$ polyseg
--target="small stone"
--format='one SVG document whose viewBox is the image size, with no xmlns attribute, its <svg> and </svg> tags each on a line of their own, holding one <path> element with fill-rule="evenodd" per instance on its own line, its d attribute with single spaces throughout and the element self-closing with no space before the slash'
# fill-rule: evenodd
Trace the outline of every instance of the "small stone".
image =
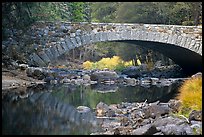
<svg viewBox="0 0 204 137">
<path fill-rule="evenodd" d="M 83 113 L 87 113 L 91 111 L 91 109 L 89 107 L 85 106 L 78 106 L 77 109 L 78 112 Z"/>
<path fill-rule="evenodd" d="M 86 74 L 82 76 L 82 79 L 85 80 L 90 81 L 91 80 L 89 75 L 87 74 Z"/>
<path fill-rule="evenodd" d="M 202 121 L 202 111 L 193 110 L 190 114 L 189 117 L 189 121 L 193 120 L 198 121 Z"/>
<path fill-rule="evenodd" d="M 71 37 L 75 37 L 77 35 L 75 33 L 71 33 L 70 36 Z"/>
<path fill-rule="evenodd" d="M 20 64 L 19 66 L 21 70 L 26 70 L 27 67 L 28 69 L 28 65 L 26 64 Z"/>
<path fill-rule="evenodd" d="M 81 31 L 82 32 L 79 28 L 77 31 L 76 29 L 76 34 L 77 36 L 81 35 Z"/>
</svg>

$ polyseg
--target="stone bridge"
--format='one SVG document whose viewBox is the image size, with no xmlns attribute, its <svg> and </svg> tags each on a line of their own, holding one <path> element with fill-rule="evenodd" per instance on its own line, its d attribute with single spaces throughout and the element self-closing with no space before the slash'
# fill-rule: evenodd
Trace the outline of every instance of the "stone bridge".
<svg viewBox="0 0 204 137">
<path fill-rule="evenodd" d="M 170 58 L 177 64 L 181 66 L 183 70 L 190 74 L 193 74 L 201 70 L 202 62 L 202 26 L 189 26 L 167 25 L 145 24 L 132 24 L 110 23 L 81 23 L 59 22 L 38 22 L 29 29 L 27 34 L 27 38 L 29 38 L 30 44 L 32 48 L 28 51 L 32 51 L 29 55 L 30 60 L 29 64 L 32 65 L 44 67 L 48 66 L 49 62 L 56 59 L 59 56 L 70 50 L 81 46 L 85 46 L 93 43 L 100 42 L 106 42 L 110 41 L 131 43 L 158 51 L 163 54 Z"/>
</svg>

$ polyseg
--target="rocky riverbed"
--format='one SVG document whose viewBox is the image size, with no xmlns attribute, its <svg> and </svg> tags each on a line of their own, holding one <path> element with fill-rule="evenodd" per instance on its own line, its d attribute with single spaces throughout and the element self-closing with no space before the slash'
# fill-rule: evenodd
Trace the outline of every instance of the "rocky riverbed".
<svg viewBox="0 0 204 137">
<path fill-rule="evenodd" d="M 87 85 L 99 83 L 108 84 L 116 84 L 129 85 L 133 86 L 138 85 L 147 86 L 151 85 L 164 86 L 168 86 L 175 82 L 182 81 L 186 79 L 188 79 L 181 76 L 183 75 L 179 73 L 178 71 L 178 74 L 176 70 L 172 71 L 174 67 L 170 67 L 169 71 L 167 71 L 168 67 L 165 70 L 165 72 L 157 68 L 152 71 L 148 73 L 143 73 L 146 71 L 137 70 L 130 68 L 121 73 L 122 72 L 117 72 L 109 70 L 74 70 L 59 68 L 46 68 L 28 67 L 26 70 L 27 76 L 31 77 L 35 79 L 42 80 L 47 83 L 53 84 L 64 83 L 70 84 L 70 83 L 78 85 L 83 84 Z M 140 73 L 137 77 L 131 77 L 134 72 L 134 76 L 137 74 L 135 73 Z M 132 70 L 132 71 L 130 75 L 129 71 Z M 155 75 L 152 75 L 153 72 L 155 72 Z M 175 77 L 180 75 L 180 77 Z"/>
<path fill-rule="evenodd" d="M 189 117 L 187 119 L 185 116 L 176 114 L 181 103 L 179 100 L 173 100 L 173 99 L 166 103 L 159 102 L 159 101 L 151 103 L 144 102 L 138 103 L 137 102 L 133 103 L 123 102 L 120 104 L 114 104 L 108 105 L 102 102 L 97 105 L 95 110 L 97 118 L 101 123 L 102 128 L 100 132 L 91 133 L 91 135 L 198 135 L 202 134 L 202 111 L 192 111 Z"/>
</svg>

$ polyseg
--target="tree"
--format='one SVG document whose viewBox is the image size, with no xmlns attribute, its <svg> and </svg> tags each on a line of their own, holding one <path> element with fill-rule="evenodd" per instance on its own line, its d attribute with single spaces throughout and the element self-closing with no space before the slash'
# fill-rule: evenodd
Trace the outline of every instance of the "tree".
<svg viewBox="0 0 204 137">
<path fill-rule="evenodd" d="M 92 4 L 92 21 L 97 22 L 113 22 L 115 21 L 116 13 L 117 10 L 119 5 L 119 2 L 96 2 Z"/>
<path fill-rule="evenodd" d="M 197 25 L 203 22 L 201 22 L 202 18 L 202 2 L 189 2 L 186 4 L 188 4 L 191 10 L 191 20 L 195 21 L 194 22 L 194 25 Z"/>
</svg>

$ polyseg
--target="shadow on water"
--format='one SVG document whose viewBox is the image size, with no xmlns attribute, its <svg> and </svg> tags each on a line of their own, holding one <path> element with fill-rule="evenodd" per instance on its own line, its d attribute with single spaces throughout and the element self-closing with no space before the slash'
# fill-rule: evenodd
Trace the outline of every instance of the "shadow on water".
<svg viewBox="0 0 204 137">
<path fill-rule="evenodd" d="M 96 131 L 100 130 L 99 122 L 95 119 L 94 109 L 99 102 L 101 101 L 107 104 L 111 104 L 125 102 L 141 102 L 147 100 L 147 102 L 153 102 L 159 100 L 162 102 L 167 102 L 171 99 L 175 97 L 179 83 L 175 83 L 169 86 L 160 87 L 154 86 L 147 87 L 137 86 L 129 86 L 107 85 L 101 85 L 99 84 L 87 86 L 77 85 L 70 85 L 66 84 L 62 85 L 48 85 L 40 86 L 32 88 L 27 88 L 26 95 L 23 95 L 14 91 L 11 91 L 11 94 L 5 94 L 3 98 L 2 105 L 2 133 L 5 134 L 57 134 L 78 135 L 82 135 L 89 134 Z M 77 111 L 77 106 L 87 106 L 91 108 L 91 111 L 84 113 Z"/>
</svg>

